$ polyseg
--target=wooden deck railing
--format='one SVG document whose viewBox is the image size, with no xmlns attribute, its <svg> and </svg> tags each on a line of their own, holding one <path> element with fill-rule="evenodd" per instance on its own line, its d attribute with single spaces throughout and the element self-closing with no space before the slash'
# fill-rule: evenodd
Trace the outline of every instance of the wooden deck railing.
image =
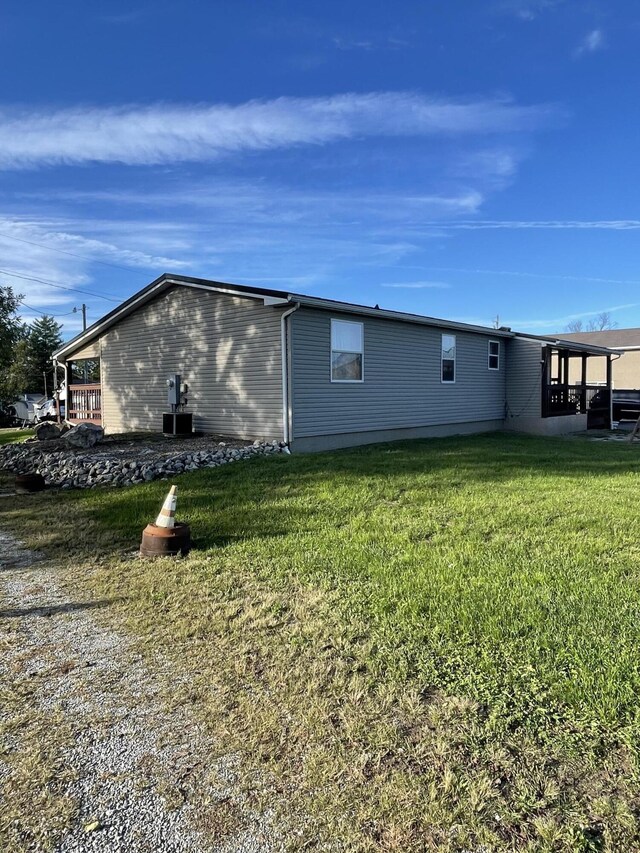
<svg viewBox="0 0 640 853">
<path fill-rule="evenodd" d="M 542 408 L 542 417 L 571 415 L 588 412 L 591 400 L 596 393 L 602 390 L 602 386 L 586 385 L 575 385 L 554 384 L 543 387 Z"/>
<path fill-rule="evenodd" d="M 102 420 L 101 409 L 101 385 L 70 385 L 68 389 L 67 412 L 67 420 L 78 423 L 83 422 L 89 422 L 100 424 Z"/>
</svg>

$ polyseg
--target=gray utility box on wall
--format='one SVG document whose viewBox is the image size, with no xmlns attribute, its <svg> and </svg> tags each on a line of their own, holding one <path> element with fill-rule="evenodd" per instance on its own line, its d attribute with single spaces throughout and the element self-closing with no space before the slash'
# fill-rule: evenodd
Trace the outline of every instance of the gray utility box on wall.
<svg viewBox="0 0 640 853">
<path fill-rule="evenodd" d="M 192 417 L 192 413 L 179 412 L 163 413 L 163 434 L 169 436 L 174 436 L 187 435 L 191 434 L 193 430 Z"/>
<path fill-rule="evenodd" d="M 174 374 L 168 378 L 166 383 L 168 391 L 167 396 L 167 402 L 172 411 L 163 413 L 163 435 L 168 436 L 182 436 L 191 434 L 193 430 L 192 419 L 192 414 L 184 411 L 188 401 L 186 396 L 188 389 L 188 384 L 182 383 L 180 374 Z"/>
</svg>

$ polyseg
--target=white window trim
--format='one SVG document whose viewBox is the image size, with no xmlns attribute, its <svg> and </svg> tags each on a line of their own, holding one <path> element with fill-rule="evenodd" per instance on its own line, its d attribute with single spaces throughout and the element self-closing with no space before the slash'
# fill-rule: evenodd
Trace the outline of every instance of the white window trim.
<svg viewBox="0 0 640 853">
<path fill-rule="evenodd" d="M 441 384 L 451 385 L 456 384 L 457 378 L 457 335 L 449 333 L 441 333 L 441 350 L 440 373 L 440 380 Z M 453 359 L 446 359 L 449 360 L 453 360 L 454 364 L 454 380 L 447 380 L 443 379 L 443 364 L 444 360 L 442 343 L 445 335 L 448 337 L 453 337 L 455 342 L 455 355 Z"/>
<path fill-rule="evenodd" d="M 487 366 L 489 370 L 496 371 L 500 371 L 500 342 L 497 340 L 488 340 L 487 361 Z M 498 364 L 497 367 L 491 367 L 491 359 L 492 355 L 491 350 L 491 344 L 497 344 L 498 348 L 498 352 L 496 356 L 498 360 Z"/>
<path fill-rule="evenodd" d="M 330 355 L 329 368 L 330 382 L 333 384 L 363 384 L 365 377 L 365 357 L 364 350 L 365 346 L 364 335 L 364 323 L 359 321 L 345 320 L 341 318 L 331 318 L 330 329 Z M 361 326 L 362 351 L 342 350 L 334 350 L 332 345 L 333 341 L 333 326 L 334 322 L 350 323 Z M 361 355 L 362 371 L 362 379 L 333 379 L 333 352 L 344 352 Z"/>
</svg>

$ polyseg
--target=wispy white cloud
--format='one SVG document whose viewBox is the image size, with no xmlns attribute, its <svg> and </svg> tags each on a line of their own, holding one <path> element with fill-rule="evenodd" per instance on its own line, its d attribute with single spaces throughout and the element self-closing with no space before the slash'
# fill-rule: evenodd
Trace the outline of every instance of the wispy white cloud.
<svg viewBox="0 0 640 853">
<path fill-rule="evenodd" d="M 141 287 L 162 269 L 184 269 L 187 265 L 183 260 L 143 251 L 149 242 L 144 224 L 139 222 L 135 228 L 126 222 L 114 235 L 117 241 L 82 234 L 83 229 L 100 229 L 100 224 L 87 220 L 74 222 L 63 218 L 0 216 L 0 286 L 11 286 L 15 292 L 23 295 L 25 303 L 32 308 L 56 315 L 64 325 L 65 334 L 79 330 L 81 321 L 69 311 L 83 302 L 88 303 L 90 319 L 96 319 L 112 306 L 117 297 L 112 288 L 102 289 L 91 282 L 97 262 L 140 269 L 138 273 L 121 271 L 119 276 L 131 281 L 131 291 Z M 27 323 L 35 316 L 29 308 L 25 308 L 22 316 Z"/>
<path fill-rule="evenodd" d="M 359 50 L 370 51 L 374 49 L 374 44 L 371 40 L 365 39 L 354 39 L 342 37 L 334 37 L 332 40 L 335 47 L 339 50 Z"/>
<path fill-rule="evenodd" d="M 523 271 L 449 267 L 419 267 L 430 272 L 451 272 L 467 274 L 473 274 L 497 276 L 531 278 L 548 281 L 557 281 L 555 280 L 578 282 L 586 282 L 640 286 L 640 280 L 634 280 L 576 275 L 559 274 L 551 272 L 545 273 L 538 273 Z"/>
<path fill-rule="evenodd" d="M 25 218 L 0 217 L 0 248 L 6 255 L 11 245 L 15 254 L 15 243 L 21 244 L 19 251 L 24 253 L 28 251 L 24 246 L 30 246 L 32 254 L 36 251 L 50 255 L 52 252 L 79 258 L 86 261 L 98 260 L 145 269 L 150 269 L 182 264 L 179 259 L 147 253 L 138 249 L 131 249 L 108 242 L 60 230 L 60 219 L 56 220 Z"/>
<path fill-rule="evenodd" d="M 500 323 L 518 331 L 535 330 L 542 334 L 557 335 L 560 339 L 563 333 L 557 331 L 563 328 L 572 321 L 597 316 L 603 313 L 612 313 L 638 307 L 640 303 L 625 303 L 581 312 L 568 314 L 560 317 L 548 318 L 538 318 L 509 319 L 500 317 Z M 455 316 L 455 320 L 475 325 L 488 326 L 493 326 L 495 322 L 495 316 L 490 318 L 477 316 Z"/>
<path fill-rule="evenodd" d="M 564 229 L 581 230 L 635 230 L 640 229 L 640 220 L 628 219 L 621 220 L 475 220 L 448 222 L 433 221 L 423 223 L 426 225 L 446 229 L 471 230 L 504 229 L 511 230 L 544 229 L 560 230 Z"/>
<path fill-rule="evenodd" d="M 510 322 L 513 328 L 517 329 L 521 329 L 525 328 L 542 330 L 547 329 L 561 337 L 563 332 L 557 332 L 557 330 L 562 328 L 572 321 L 597 316 L 604 313 L 613 313 L 637 307 L 640 303 L 624 303 L 626 304 L 615 305 L 577 313 L 568 314 L 562 317 L 558 317 L 550 319 L 529 319 L 515 320 Z"/>
<path fill-rule="evenodd" d="M 340 36 L 335 36 L 332 40 L 334 47 L 339 50 L 344 51 L 358 50 L 369 52 L 375 50 L 395 50 L 409 46 L 409 41 L 402 38 L 387 36 L 383 38 L 352 38 Z"/>
<path fill-rule="evenodd" d="M 603 32 L 599 29 L 594 29 L 585 36 L 573 53 L 574 58 L 580 58 L 581 56 L 601 50 L 605 47 L 605 42 Z"/>
<path fill-rule="evenodd" d="M 403 282 L 381 283 L 381 287 L 404 289 L 447 289 L 451 286 L 449 283 L 438 281 L 413 281 L 411 282 Z"/>
<path fill-rule="evenodd" d="M 512 15 L 523 21 L 532 21 L 539 17 L 542 13 L 550 11 L 556 8 L 562 4 L 565 0 L 501 0 L 497 7 L 498 11 Z"/>
<path fill-rule="evenodd" d="M 523 155 L 512 148 L 503 148 L 482 148 L 459 157 L 454 162 L 453 167 L 459 174 L 475 176 L 479 175 L 502 179 L 512 177 Z"/>
<path fill-rule="evenodd" d="M 155 164 L 192 161 L 208 161 L 233 152 L 260 151 L 303 145 L 318 145 L 348 139 L 379 136 L 411 136 L 499 134 L 530 131 L 548 124 L 559 117 L 559 110 L 551 105 L 521 106 L 508 99 L 445 100 L 408 92 L 384 92 L 364 94 L 346 94 L 323 98 L 280 98 L 269 101 L 253 101 L 238 105 L 179 105 L 127 106 L 106 108 L 88 107 L 50 111 L 18 112 L 7 108 L 0 112 L 0 169 L 32 168 L 45 165 L 108 162 L 127 164 Z"/>
<path fill-rule="evenodd" d="M 245 223 L 264 224 L 303 222 L 364 222 L 374 220 L 378 223 L 411 219 L 417 221 L 436 216 L 448 217 L 472 214 L 478 210 L 484 200 L 482 193 L 472 189 L 448 193 L 409 192 L 398 189 L 394 192 L 359 189 L 326 190 L 295 188 L 265 181 L 245 182 L 215 179 L 175 184 L 155 189 L 99 190 L 59 190 L 55 197 L 58 201 L 101 203 L 158 209 L 165 206 L 173 210 L 177 208 L 192 208 L 200 218 L 204 210 L 228 218 L 233 217 Z M 33 192 L 21 194 L 20 199 L 45 202 L 50 194 Z"/>
</svg>

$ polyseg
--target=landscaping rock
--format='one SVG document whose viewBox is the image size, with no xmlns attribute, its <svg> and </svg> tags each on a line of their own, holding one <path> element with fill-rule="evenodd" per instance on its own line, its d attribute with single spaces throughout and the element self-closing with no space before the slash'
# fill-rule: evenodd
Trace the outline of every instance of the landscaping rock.
<svg viewBox="0 0 640 853">
<path fill-rule="evenodd" d="M 38 441 L 46 441 L 59 438 L 62 433 L 58 424 L 46 421 L 36 425 L 34 428 L 35 436 Z"/>
<path fill-rule="evenodd" d="M 76 426 L 68 431 L 64 436 L 64 440 L 69 446 L 84 449 L 92 447 L 103 438 L 103 430 L 99 425 L 88 423 L 83 423 Z"/>
<path fill-rule="evenodd" d="M 182 442 L 183 450 L 177 450 L 176 440 L 140 439 L 125 441 L 109 437 L 93 447 L 78 447 L 59 439 L 8 444 L 0 449 L 0 468 L 18 473 L 36 472 L 43 476 L 47 485 L 65 488 L 86 488 L 127 486 L 175 476 L 184 472 L 213 467 L 258 456 L 289 451 L 285 445 L 277 441 L 270 442 L 262 441 L 245 444 L 241 442 L 216 442 L 214 437 L 203 437 Z M 68 432 L 90 435 L 92 440 L 103 432 L 91 424 L 83 424 Z"/>
</svg>

